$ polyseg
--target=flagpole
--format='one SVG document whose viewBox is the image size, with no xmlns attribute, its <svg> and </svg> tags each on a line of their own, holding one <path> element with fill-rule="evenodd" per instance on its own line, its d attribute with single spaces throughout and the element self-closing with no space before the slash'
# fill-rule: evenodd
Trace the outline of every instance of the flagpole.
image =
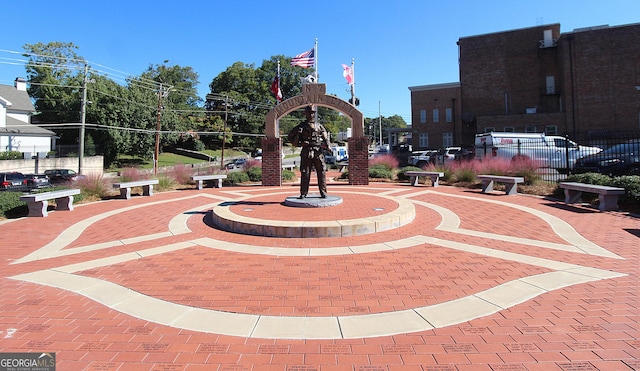
<svg viewBox="0 0 640 371">
<path fill-rule="evenodd" d="M 276 100 L 276 104 L 277 106 L 280 102 L 280 100 L 278 96 L 278 92 L 280 92 L 280 60 L 278 60 L 277 63 L 277 85 Z"/>
<path fill-rule="evenodd" d="M 351 72 L 352 78 L 351 90 L 352 100 L 354 106 L 356 105 L 355 98 L 355 58 L 352 58 Z"/>
<path fill-rule="evenodd" d="M 316 83 L 318 83 L 318 38 L 315 39 L 314 50 L 314 56 L 315 78 Z"/>
</svg>

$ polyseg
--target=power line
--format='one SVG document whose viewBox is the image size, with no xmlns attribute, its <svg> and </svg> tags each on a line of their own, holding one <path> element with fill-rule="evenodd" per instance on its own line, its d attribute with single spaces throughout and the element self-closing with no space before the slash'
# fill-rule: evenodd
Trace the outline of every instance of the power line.
<svg viewBox="0 0 640 371">
<path fill-rule="evenodd" d="M 64 64 L 39 61 L 30 61 L 27 59 L 0 57 L 0 64 L 18 65 L 22 64 L 26 67 L 63 68 L 78 71 L 84 69 L 80 63 L 86 63 L 96 67 L 91 69 L 91 73 L 104 77 L 121 85 L 125 84 L 129 86 L 134 86 L 149 91 L 157 92 L 159 83 L 154 80 L 126 73 L 120 70 L 87 60 L 80 58 L 71 58 L 64 56 L 55 56 L 13 51 L 0 48 L 0 52 L 13 54 L 28 55 L 32 57 L 55 59 L 68 62 Z M 233 98 L 229 98 L 232 105 L 249 107 L 267 110 L 271 110 L 273 105 L 263 102 L 250 101 L 246 102 L 234 100 Z M 151 106 L 98 90 L 89 88 L 90 91 L 129 103 L 152 109 Z M 30 84 L 45 86 L 56 86 L 66 88 L 80 89 L 81 86 L 54 84 L 46 84 L 30 82 Z M 194 92 L 186 90 L 173 88 L 172 93 L 187 96 L 192 96 Z M 186 113 L 200 113 L 198 109 L 190 110 L 174 110 L 168 109 L 169 112 Z M 224 95 L 217 93 L 208 93 L 207 97 L 222 100 Z M 363 111 L 365 117 L 375 118 L 379 115 L 370 111 Z M 411 118 L 407 116 L 398 115 L 409 124 L 411 123 Z M 243 115 L 241 112 L 231 112 L 230 114 L 235 117 Z M 206 113 L 220 113 L 215 111 L 206 111 Z M 196 98 L 203 100 L 200 96 Z"/>
<path fill-rule="evenodd" d="M 85 126 L 97 129 L 108 130 L 116 130 L 133 132 L 137 132 L 145 134 L 151 134 L 155 135 L 156 130 L 152 129 L 148 129 L 125 127 L 106 125 L 86 123 Z M 224 131 L 194 131 L 190 130 L 186 131 L 176 130 L 159 130 L 160 134 L 171 134 L 194 135 L 196 134 L 201 136 L 216 135 L 220 135 L 224 134 Z M 79 129 L 83 123 L 52 123 L 48 124 L 44 123 L 40 123 L 36 125 L 45 128 Z M 236 136 L 262 137 L 266 134 L 258 134 L 234 132 L 226 132 L 229 134 Z M 29 123 L 24 125 L 16 125 L 11 127 L 30 127 Z"/>
</svg>

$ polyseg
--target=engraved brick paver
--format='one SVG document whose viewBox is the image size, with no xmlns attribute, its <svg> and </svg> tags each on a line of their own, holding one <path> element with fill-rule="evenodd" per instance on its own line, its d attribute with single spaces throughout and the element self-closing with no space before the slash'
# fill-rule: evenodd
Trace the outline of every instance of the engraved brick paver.
<svg viewBox="0 0 640 371">
<path fill-rule="evenodd" d="M 286 221 L 305 218 L 305 210 L 292 210 L 277 203 L 286 195 L 272 195 L 282 191 L 297 195 L 297 187 L 231 187 L 156 193 L 153 198 L 139 197 L 80 205 L 71 213 L 51 212 L 48 218 L 27 218 L 0 222 L 2 236 L 21 236 L 0 241 L 2 255 L 0 285 L 0 352 L 56 352 L 59 370 L 276 370 L 321 371 L 458 370 L 627 370 L 640 369 L 640 261 L 640 219 L 621 212 L 576 211 L 557 201 L 522 195 L 501 197 L 453 187 L 417 188 L 401 184 L 374 183 L 363 188 L 331 184 L 328 190 L 349 199 L 342 206 L 309 215 L 308 220 L 363 218 L 394 209 L 398 205 L 386 197 L 405 197 L 415 203 L 416 217 L 412 224 L 381 233 L 340 238 L 296 240 L 232 234 L 212 228 L 207 212 L 214 203 L 242 198 L 253 203 L 233 205 L 235 214 Z M 362 338 L 298 339 L 241 337 L 196 330 L 140 319 L 71 291 L 10 278 L 21 274 L 61 270 L 64 266 L 133 254 L 137 258 L 96 265 L 75 271 L 74 275 L 101 279 L 128 288 L 131 292 L 192 308 L 240 314 L 316 318 L 336 316 L 347 318 L 427 307 L 477 295 L 498 285 L 556 271 L 556 267 L 510 258 L 498 254 L 570 264 L 581 267 L 626 275 L 569 285 L 534 296 L 480 317 L 433 329 Z M 621 257 L 580 253 L 546 221 L 530 213 L 529 209 L 562 220 L 586 241 Z M 55 254 L 17 264 L 10 264 L 63 237 L 70 227 L 98 216 L 103 217 L 83 228 Z M 314 250 L 389 245 L 417 237 L 428 236 L 433 243 L 411 243 L 408 247 L 330 255 L 310 255 Z M 435 205 L 456 214 L 463 232 L 439 228 L 443 216 L 428 205 Z M 277 248 L 308 252 L 306 256 L 253 251 L 237 252 L 224 248 L 237 244 L 259 248 Z M 443 246 L 444 240 L 484 249 L 491 254 Z M 152 254 L 142 252 L 184 243 L 189 246 Z M 192 242 L 202 238 L 217 241 L 211 246 Z M 151 313 L 158 309 L 151 306 L 142 309 Z"/>
</svg>

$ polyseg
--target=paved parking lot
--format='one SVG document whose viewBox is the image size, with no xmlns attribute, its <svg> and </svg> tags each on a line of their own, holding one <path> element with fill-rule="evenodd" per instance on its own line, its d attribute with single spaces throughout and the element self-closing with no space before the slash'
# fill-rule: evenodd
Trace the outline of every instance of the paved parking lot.
<svg viewBox="0 0 640 371">
<path fill-rule="evenodd" d="M 232 187 L 157 193 L 152 197 L 102 201 L 78 206 L 72 211 L 51 212 L 47 218 L 25 218 L 0 222 L 2 258 L 0 288 L 0 352 L 56 352 L 58 370 L 348 370 L 640 370 L 640 266 L 640 219 L 622 212 L 606 212 L 526 195 L 483 194 L 479 191 L 452 187 L 411 187 L 406 184 L 373 183 L 368 186 L 329 185 L 329 193 L 344 198 L 339 206 L 308 210 L 280 205 L 286 196 L 297 195 L 297 186 L 271 187 Z M 211 210 L 222 203 L 232 204 L 229 211 L 243 217 L 288 222 L 377 218 L 408 202 L 416 209 L 414 222 L 380 232 L 349 237 L 296 239 L 241 235 L 220 230 L 212 224 Z"/>
</svg>

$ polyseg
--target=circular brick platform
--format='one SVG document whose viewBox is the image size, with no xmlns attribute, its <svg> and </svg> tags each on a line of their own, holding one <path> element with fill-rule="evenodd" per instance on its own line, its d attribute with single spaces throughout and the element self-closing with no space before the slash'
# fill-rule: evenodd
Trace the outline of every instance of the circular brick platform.
<svg viewBox="0 0 640 371">
<path fill-rule="evenodd" d="M 377 198 L 387 207 L 360 209 L 355 211 L 349 198 L 363 198 L 362 194 L 357 195 L 345 193 L 339 199 L 345 201 L 330 208 L 320 208 L 335 210 L 337 215 L 351 214 L 355 217 L 341 219 L 328 217 L 318 220 L 309 207 L 287 207 L 284 202 L 276 203 L 272 201 L 256 199 L 250 199 L 239 202 L 225 202 L 213 208 L 212 213 L 213 222 L 216 227 L 235 233 L 270 237 L 293 238 L 308 238 L 341 237 L 371 234 L 401 227 L 412 222 L 415 217 L 415 208 L 412 202 L 402 199 L 376 194 L 366 195 L 365 197 Z M 277 213 L 264 213 L 257 209 L 262 206 L 269 208 L 286 208 L 287 220 L 273 220 L 269 218 Z M 342 214 L 339 208 L 344 208 Z"/>
</svg>

